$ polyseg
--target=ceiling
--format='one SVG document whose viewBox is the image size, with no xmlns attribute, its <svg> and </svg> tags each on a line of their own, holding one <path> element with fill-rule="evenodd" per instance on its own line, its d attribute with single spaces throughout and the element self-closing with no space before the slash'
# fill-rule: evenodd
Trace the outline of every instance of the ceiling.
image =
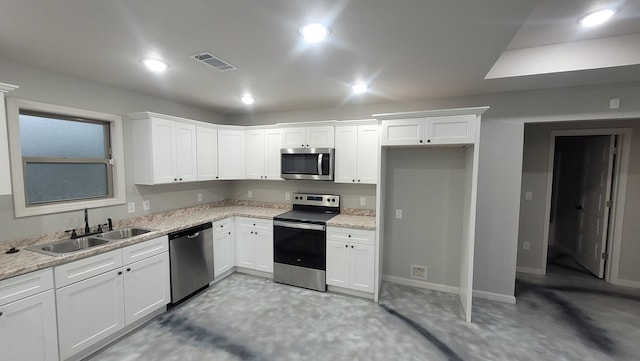
<svg viewBox="0 0 640 361">
<path fill-rule="evenodd" d="M 640 21 L 640 1 L 531 0 L 397 0 L 345 0 L 339 1 L 265 0 L 135 0 L 74 1 L 70 0 L 3 0 L 0 15 L 0 57 L 226 114 L 281 111 L 296 109 L 334 106 L 342 104 L 402 101 L 508 91 L 640 80 Z M 619 10 L 612 22 L 585 31 L 576 23 L 579 16 L 612 3 Z M 306 45 L 297 33 L 298 26 L 309 21 L 325 22 L 330 26 L 330 36 L 320 43 Z M 237 70 L 221 72 L 196 61 L 190 55 L 207 51 L 236 66 Z M 160 74 L 151 72 L 142 66 L 141 59 L 147 56 L 157 57 L 170 63 L 168 70 Z M 356 81 L 368 82 L 370 92 L 354 96 L 349 86 Z M 245 93 L 251 93 L 257 100 L 248 107 L 238 100 Z M 595 51 L 607 53 L 594 62 L 583 64 Z M 614 38 L 619 53 L 601 47 Z M 560 45 L 567 56 L 552 58 Z"/>
</svg>

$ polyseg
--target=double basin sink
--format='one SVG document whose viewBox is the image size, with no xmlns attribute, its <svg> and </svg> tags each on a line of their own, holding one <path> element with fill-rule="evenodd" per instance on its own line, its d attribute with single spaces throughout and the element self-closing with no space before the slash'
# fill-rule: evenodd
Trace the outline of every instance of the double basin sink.
<svg viewBox="0 0 640 361">
<path fill-rule="evenodd" d="M 106 232 L 90 236 L 71 239 L 66 239 L 28 247 L 25 249 L 53 256 L 60 256 L 113 242 L 127 239 L 154 231 L 154 229 L 135 227 L 130 227 Z"/>
</svg>

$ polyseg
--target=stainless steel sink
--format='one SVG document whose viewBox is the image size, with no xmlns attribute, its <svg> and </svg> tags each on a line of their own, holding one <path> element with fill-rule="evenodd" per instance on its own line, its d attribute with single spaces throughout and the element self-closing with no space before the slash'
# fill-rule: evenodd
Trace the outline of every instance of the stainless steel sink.
<svg viewBox="0 0 640 361">
<path fill-rule="evenodd" d="M 137 227 L 131 227 L 105 232 L 95 236 L 98 238 L 108 240 L 120 240 L 129 238 L 133 237 L 154 231 L 154 229 L 143 228 Z"/>
<path fill-rule="evenodd" d="M 67 239 L 29 247 L 25 249 L 53 256 L 58 256 L 83 250 L 108 243 L 109 240 L 92 237 L 81 237 L 83 238 Z"/>
</svg>

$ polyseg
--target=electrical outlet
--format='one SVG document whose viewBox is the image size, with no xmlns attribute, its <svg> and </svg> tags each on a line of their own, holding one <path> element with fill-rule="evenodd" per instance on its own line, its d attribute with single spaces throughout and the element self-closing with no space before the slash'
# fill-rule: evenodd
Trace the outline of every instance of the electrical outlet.
<svg viewBox="0 0 640 361">
<path fill-rule="evenodd" d="M 136 209 L 135 204 L 135 202 L 129 202 L 128 205 L 128 213 L 135 213 Z"/>
<path fill-rule="evenodd" d="M 620 107 L 620 98 L 611 98 L 609 102 L 610 109 L 619 109 Z"/>
<path fill-rule="evenodd" d="M 402 217 L 402 209 L 396 209 L 396 210 L 395 213 L 396 211 L 395 217 L 396 215 L 396 219 L 401 219 Z"/>
<path fill-rule="evenodd" d="M 285 199 L 286 201 L 290 201 L 291 199 L 291 194 L 290 192 L 286 192 L 285 195 Z"/>
<path fill-rule="evenodd" d="M 203 196 L 201 192 L 198 192 L 197 195 L 197 201 L 201 202 L 203 200 Z"/>
<path fill-rule="evenodd" d="M 525 191 L 525 200 L 532 200 L 532 198 L 533 196 L 531 191 L 527 191 L 526 193 Z"/>
<path fill-rule="evenodd" d="M 426 266 L 418 265 L 413 265 L 412 263 L 411 268 L 411 278 L 419 279 L 422 280 L 426 281 L 427 279 L 427 270 Z"/>
<path fill-rule="evenodd" d="M 361 196 L 360 199 L 360 205 L 362 206 L 366 205 L 366 198 L 363 196 Z"/>
<path fill-rule="evenodd" d="M 523 242 L 523 249 L 526 250 L 530 250 L 530 242 Z"/>
<path fill-rule="evenodd" d="M 249 190 L 248 193 L 248 198 L 252 198 L 253 196 L 253 191 Z"/>
<path fill-rule="evenodd" d="M 149 200 L 143 200 L 143 210 L 150 210 L 150 204 Z"/>
</svg>

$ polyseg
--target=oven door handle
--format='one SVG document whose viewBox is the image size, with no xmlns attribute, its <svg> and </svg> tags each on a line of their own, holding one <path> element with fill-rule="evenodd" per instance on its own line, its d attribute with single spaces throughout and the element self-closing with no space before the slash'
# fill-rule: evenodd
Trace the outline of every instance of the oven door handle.
<svg viewBox="0 0 640 361">
<path fill-rule="evenodd" d="M 273 222 L 274 226 L 279 226 L 283 227 L 301 229 L 308 230 L 312 230 L 325 231 L 325 227 L 326 226 L 322 225 L 303 223 L 290 222 L 282 221 L 275 221 Z"/>
</svg>

